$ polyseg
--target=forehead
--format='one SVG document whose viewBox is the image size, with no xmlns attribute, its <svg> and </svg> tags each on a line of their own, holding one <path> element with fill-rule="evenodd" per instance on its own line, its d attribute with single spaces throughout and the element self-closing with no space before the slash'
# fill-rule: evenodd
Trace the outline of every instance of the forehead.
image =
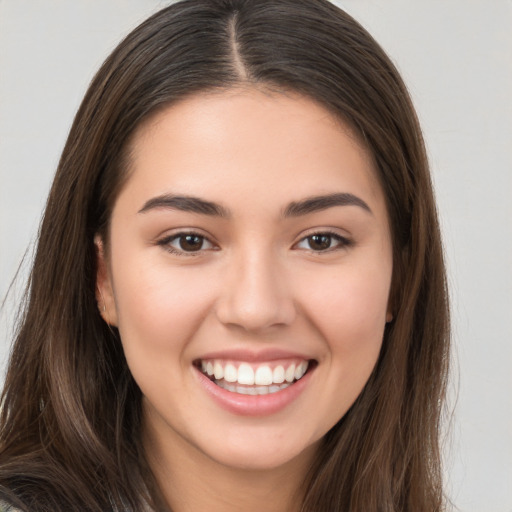
<svg viewBox="0 0 512 512">
<path fill-rule="evenodd" d="M 138 128 L 132 140 L 130 174 L 127 185 L 141 194 L 154 195 L 178 189 L 180 193 L 218 195 L 221 203 L 226 194 L 259 195 L 269 200 L 278 193 L 288 192 L 300 196 L 329 193 L 340 187 L 378 198 L 382 195 L 370 152 L 362 145 L 350 128 L 315 101 L 295 93 L 269 93 L 253 90 L 232 90 L 193 95 L 157 113 Z"/>
</svg>

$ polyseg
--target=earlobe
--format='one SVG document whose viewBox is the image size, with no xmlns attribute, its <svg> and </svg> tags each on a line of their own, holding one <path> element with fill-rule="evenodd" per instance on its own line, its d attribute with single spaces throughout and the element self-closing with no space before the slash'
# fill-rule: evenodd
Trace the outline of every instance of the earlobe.
<svg viewBox="0 0 512 512">
<path fill-rule="evenodd" d="M 388 310 L 386 314 L 386 323 L 391 323 L 394 317 L 391 311 Z"/>
<path fill-rule="evenodd" d="M 100 235 L 96 235 L 94 241 L 96 252 L 96 298 L 100 314 L 105 322 L 112 326 L 117 326 L 117 313 L 110 275 L 103 241 Z"/>
</svg>

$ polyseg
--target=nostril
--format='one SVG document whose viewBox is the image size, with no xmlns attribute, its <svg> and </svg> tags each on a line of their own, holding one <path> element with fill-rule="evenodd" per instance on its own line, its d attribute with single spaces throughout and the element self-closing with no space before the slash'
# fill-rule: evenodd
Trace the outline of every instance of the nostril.
<svg viewBox="0 0 512 512">
<path fill-rule="evenodd" d="M 284 298 L 279 300 L 269 301 L 262 301 L 249 297 L 238 301 L 236 297 L 231 300 L 224 302 L 217 307 L 216 315 L 221 324 L 237 327 L 247 332 L 258 332 L 269 328 L 290 325 L 294 320 L 296 316 L 295 307 L 291 301 Z"/>
<path fill-rule="evenodd" d="M 280 272 L 277 266 L 275 257 L 271 257 L 268 252 L 262 253 L 260 248 L 256 250 L 249 250 L 250 254 L 244 250 L 240 261 L 232 262 L 231 273 L 224 282 L 215 308 L 218 320 L 224 325 L 237 326 L 246 331 L 251 332 L 261 331 L 270 327 L 290 325 L 296 317 L 295 304 L 288 285 L 284 280 L 284 273 Z"/>
</svg>

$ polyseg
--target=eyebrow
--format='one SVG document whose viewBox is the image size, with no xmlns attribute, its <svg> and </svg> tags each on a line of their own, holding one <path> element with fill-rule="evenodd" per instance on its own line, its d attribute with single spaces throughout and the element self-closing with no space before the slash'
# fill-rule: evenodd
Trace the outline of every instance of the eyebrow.
<svg viewBox="0 0 512 512">
<path fill-rule="evenodd" d="M 361 208 L 371 214 L 373 213 L 367 203 L 362 199 L 350 193 L 335 193 L 333 194 L 313 196 L 300 201 L 290 203 L 285 209 L 283 215 L 285 217 L 296 217 L 338 206 L 356 206 Z"/>
<path fill-rule="evenodd" d="M 226 218 L 230 216 L 230 212 L 219 204 L 195 197 L 191 196 L 166 194 L 152 198 L 147 201 L 138 213 L 143 213 L 155 209 L 170 209 L 177 210 L 211 216 L 214 216 Z"/>
<path fill-rule="evenodd" d="M 227 218 L 231 216 L 230 211 L 226 208 L 219 204 L 196 197 L 192 196 L 165 194 L 148 200 L 139 211 L 139 213 L 144 213 L 154 209 L 169 209 L 195 213 L 203 215 Z M 372 214 L 372 211 L 366 202 L 360 198 L 350 193 L 335 193 L 325 195 L 313 196 L 297 202 L 291 202 L 283 211 L 281 216 L 285 218 L 301 216 L 338 206 L 357 206 Z"/>
</svg>

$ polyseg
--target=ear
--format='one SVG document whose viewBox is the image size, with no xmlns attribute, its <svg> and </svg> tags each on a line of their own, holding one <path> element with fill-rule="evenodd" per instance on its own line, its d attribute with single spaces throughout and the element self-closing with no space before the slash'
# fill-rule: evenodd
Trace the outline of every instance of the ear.
<svg viewBox="0 0 512 512">
<path fill-rule="evenodd" d="M 103 241 L 99 234 L 94 237 L 94 242 L 96 249 L 96 298 L 100 314 L 106 323 L 113 326 L 117 326 L 117 312 L 110 273 L 109 269 Z"/>
<path fill-rule="evenodd" d="M 387 303 L 386 315 L 385 320 L 387 325 L 392 322 L 394 318 L 394 311 L 396 311 L 395 302 L 396 304 L 396 288 L 395 275 L 393 275 Z"/>
<path fill-rule="evenodd" d="M 398 284 L 397 281 L 396 268 L 394 264 L 393 271 L 390 288 L 388 297 L 385 320 L 386 324 L 388 324 L 392 322 L 394 318 L 394 312 L 396 312 L 396 306 L 397 288 Z"/>
<path fill-rule="evenodd" d="M 403 281 L 405 275 L 405 271 L 408 267 L 409 259 L 409 246 L 407 245 L 399 251 L 397 256 L 394 256 L 392 277 L 388 300 L 386 316 L 386 324 L 390 323 L 394 320 L 395 316 L 399 311 L 400 305 L 402 301 L 401 296 L 404 288 Z"/>
</svg>

